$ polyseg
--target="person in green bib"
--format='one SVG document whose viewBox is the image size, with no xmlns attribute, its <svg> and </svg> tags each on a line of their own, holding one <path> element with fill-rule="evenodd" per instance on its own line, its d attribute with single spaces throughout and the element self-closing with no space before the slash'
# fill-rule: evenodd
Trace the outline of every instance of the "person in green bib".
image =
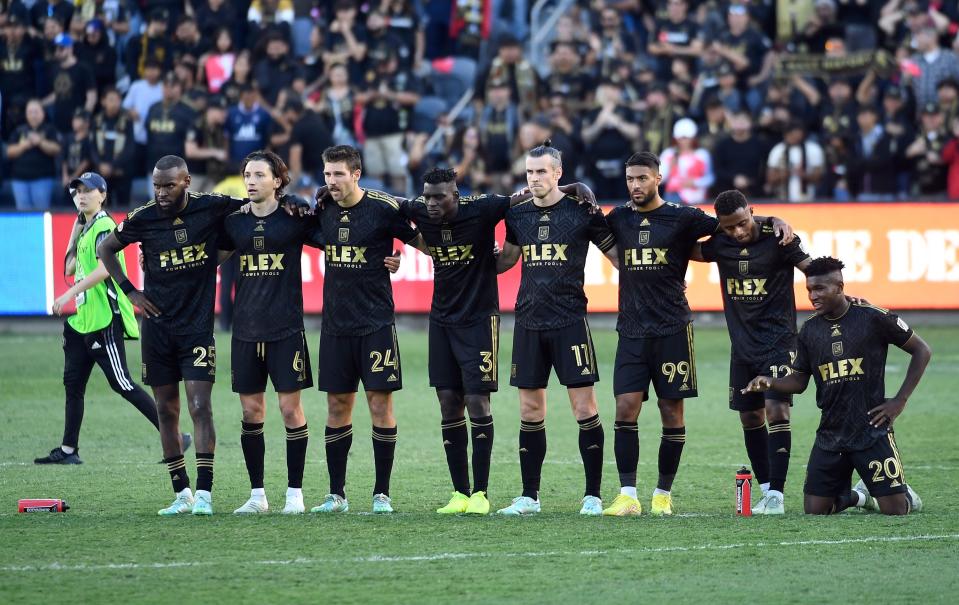
<svg viewBox="0 0 959 605">
<path fill-rule="evenodd" d="M 113 390 L 129 402 L 158 429 L 158 414 L 154 400 L 132 379 L 126 363 L 124 339 L 139 339 L 139 329 L 132 304 L 111 278 L 96 254 L 96 245 L 116 228 L 116 223 L 103 208 L 108 188 L 105 181 L 98 173 L 86 172 L 70 183 L 70 193 L 79 212 L 67 249 L 64 274 L 75 276 L 75 284 L 53 302 L 53 312 L 59 316 L 72 298 L 76 301 L 76 313 L 65 320 L 63 333 L 64 371 L 63 381 L 66 395 L 64 433 L 61 445 L 54 448 L 47 456 L 35 459 L 35 464 L 82 464 L 78 450 L 79 435 L 84 412 L 84 395 L 94 364 L 99 365 Z M 184 446 L 190 444 L 190 436 L 184 434 Z M 121 251 L 117 256 L 122 266 L 125 260 Z"/>
</svg>

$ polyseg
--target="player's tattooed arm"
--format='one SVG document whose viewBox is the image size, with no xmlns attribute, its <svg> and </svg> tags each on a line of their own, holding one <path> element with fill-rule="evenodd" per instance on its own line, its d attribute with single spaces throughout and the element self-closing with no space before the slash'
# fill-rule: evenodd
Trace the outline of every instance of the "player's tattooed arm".
<svg viewBox="0 0 959 605">
<path fill-rule="evenodd" d="M 421 233 L 418 233 L 416 237 L 412 240 L 406 243 L 427 255 L 431 255 L 429 249 Z"/>
<path fill-rule="evenodd" d="M 528 187 L 524 187 L 511 195 L 510 198 L 510 205 L 511 207 L 524 202 L 532 198 L 533 196 Z"/>
<path fill-rule="evenodd" d="M 110 275 L 135 306 L 141 309 L 145 317 L 155 317 L 160 315 L 160 309 L 129 281 L 116 256 L 125 246 L 116 236 L 116 232 L 112 232 L 103 239 L 97 248 L 97 255 Z"/>
<path fill-rule="evenodd" d="M 579 199 L 581 204 L 590 206 L 590 214 L 602 211 L 592 190 L 586 185 L 580 182 L 576 182 L 571 184 L 559 187 L 560 191 L 566 194 L 570 194 L 575 196 Z"/>
<path fill-rule="evenodd" d="M 775 378 L 767 376 L 757 376 L 749 382 L 747 386 L 740 392 L 746 394 L 752 392 L 762 392 L 768 390 L 773 390 L 781 393 L 792 394 L 798 394 L 804 392 L 808 385 L 810 375 L 803 372 L 795 371 L 787 376 Z"/>
<path fill-rule="evenodd" d="M 885 399 L 883 403 L 869 410 L 870 424 L 875 427 L 880 427 L 886 425 L 891 426 L 896 418 L 901 414 L 909 398 L 918 384 L 932 356 L 931 348 L 915 331 L 900 348 L 909 354 L 911 358 L 904 380 L 897 394 L 891 398 Z"/>
<path fill-rule="evenodd" d="M 504 247 L 502 251 L 497 257 L 497 273 L 501 273 L 505 272 L 514 266 L 518 262 L 521 251 L 520 247 L 507 241 L 504 243 Z"/>
</svg>

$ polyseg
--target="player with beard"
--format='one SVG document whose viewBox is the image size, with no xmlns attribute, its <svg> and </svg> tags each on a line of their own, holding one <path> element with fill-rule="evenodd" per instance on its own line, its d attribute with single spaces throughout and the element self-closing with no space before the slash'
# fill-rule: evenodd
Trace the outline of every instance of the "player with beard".
<svg viewBox="0 0 959 605">
<path fill-rule="evenodd" d="M 813 260 L 806 268 L 806 289 L 816 314 L 806 321 L 799 334 L 796 360 L 787 376 L 756 376 L 741 392 L 748 393 L 775 391 L 786 394 L 804 393 L 812 375 L 816 385 L 816 400 L 822 415 L 808 463 L 804 494 L 804 511 L 808 514 L 834 514 L 852 506 L 876 509 L 887 515 L 902 515 L 921 509 L 921 500 L 907 483 L 893 432 L 893 424 L 917 386 L 931 357 L 931 349 L 902 319 L 886 310 L 868 304 L 851 302 L 844 294 L 843 263 L 835 258 L 824 257 Z M 885 397 L 885 366 L 889 344 L 895 345 L 911 356 L 906 375 L 894 398 Z M 849 489 L 853 469 L 862 478 L 853 489 Z"/>
<path fill-rule="evenodd" d="M 616 398 L 616 414 L 614 446 L 621 486 L 620 493 L 604 514 L 614 516 L 637 515 L 641 512 L 636 490 L 636 478 L 639 455 L 638 417 L 652 382 L 656 390 L 662 425 L 658 462 L 659 478 L 652 498 L 651 513 L 655 515 L 672 515 L 671 489 L 685 442 L 684 399 L 697 396 L 697 386 L 691 314 L 685 295 L 685 275 L 694 245 L 699 239 L 717 232 L 719 221 L 696 208 L 664 202 L 659 193 L 661 177 L 657 155 L 640 151 L 626 162 L 626 183 L 631 199 L 611 212 L 606 219 L 616 239 L 619 256 L 619 311 L 617 330 L 619 334 L 614 373 L 614 394 Z M 792 242 L 791 229 L 777 220 L 774 229 L 782 234 L 782 243 Z"/>
</svg>

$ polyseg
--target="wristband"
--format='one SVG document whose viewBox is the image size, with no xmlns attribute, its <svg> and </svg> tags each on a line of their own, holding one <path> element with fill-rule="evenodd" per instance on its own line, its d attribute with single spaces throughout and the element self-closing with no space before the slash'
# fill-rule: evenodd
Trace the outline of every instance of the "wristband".
<svg viewBox="0 0 959 605">
<path fill-rule="evenodd" d="M 128 279 L 119 284 L 121 290 L 127 295 L 137 290 L 137 289 Z"/>
</svg>

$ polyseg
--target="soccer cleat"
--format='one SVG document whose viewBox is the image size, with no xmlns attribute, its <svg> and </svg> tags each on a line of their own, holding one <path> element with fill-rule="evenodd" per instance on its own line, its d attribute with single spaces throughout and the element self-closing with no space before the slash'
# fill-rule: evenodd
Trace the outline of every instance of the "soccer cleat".
<svg viewBox="0 0 959 605">
<path fill-rule="evenodd" d="M 234 510 L 234 514 L 241 515 L 267 513 L 269 510 L 268 502 L 265 496 L 251 496 L 242 506 Z"/>
<path fill-rule="evenodd" d="M 437 509 L 436 513 L 443 514 L 454 514 L 465 513 L 470 503 L 470 498 L 461 492 L 454 491 L 447 505 L 441 508 Z"/>
<path fill-rule="evenodd" d="M 372 510 L 373 514 L 386 514 L 393 513 L 394 511 L 391 505 L 391 498 L 383 493 L 373 495 Z"/>
<path fill-rule="evenodd" d="M 539 501 L 525 496 L 521 496 L 513 499 L 511 505 L 505 508 L 497 510 L 497 514 L 512 516 L 523 516 L 541 513 L 541 505 Z"/>
<path fill-rule="evenodd" d="M 348 501 L 337 494 L 326 494 L 323 504 L 311 508 L 311 513 L 343 513 L 348 512 L 349 508 Z"/>
<path fill-rule="evenodd" d="M 751 510 L 753 515 L 757 515 L 764 514 L 763 512 L 765 509 L 769 498 L 768 494 L 764 493 L 762 497 Z"/>
<path fill-rule="evenodd" d="M 910 501 L 911 506 L 910 513 L 917 513 L 922 511 L 923 505 L 922 501 L 919 495 L 913 490 L 909 484 L 906 484 L 907 492 L 907 497 Z"/>
<path fill-rule="evenodd" d="M 871 496 L 862 479 L 861 478 L 852 489 L 864 497 L 864 504 L 861 508 L 866 510 L 877 511 L 879 510 L 878 504 L 875 499 Z"/>
<path fill-rule="evenodd" d="M 172 516 L 191 512 L 194 505 L 194 499 L 189 487 L 179 492 L 171 505 L 158 511 L 158 516 Z"/>
<path fill-rule="evenodd" d="M 752 509 L 754 514 L 769 515 L 785 515 L 783 497 L 777 494 L 770 492 L 760 502 L 764 504 L 762 510 L 757 512 L 756 509 Z"/>
<path fill-rule="evenodd" d="M 83 464 L 82 460 L 80 459 L 76 450 L 72 453 L 68 454 L 62 450 L 60 446 L 56 446 L 47 456 L 40 458 L 34 458 L 34 464 L 61 464 L 65 465 L 78 464 Z"/>
<path fill-rule="evenodd" d="M 287 495 L 285 506 L 281 512 L 286 515 L 301 514 L 305 512 L 305 506 L 303 500 L 302 495 L 297 496 L 295 495 Z"/>
<path fill-rule="evenodd" d="M 603 516 L 639 516 L 642 511 L 640 502 L 635 498 L 626 494 L 619 494 L 608 508 L 602 511 Z"/>
<path fill-rule="evenodd" d="M 192 510 L 192 514 L 198 516 L 208 516 L 213 515 L 212 500 L 198 493 L 195 498 Z"/>
<path fill-rule="evenodd" d="M 658 516 L 668 516 L 673 514 L 672 505 L 672 499 L 670 494 L 654 494 L 651 501 L 650 514 Z"/>
<path fill-rule="evenodd" d="M 479 491 L 474 493 L 470 496 L 468 505 L 465 511 L 466 514 L 483 515 L 487 515 L 490 510 L 490 504 L 484 491 Z"/>
<path fill-rule="evenodd" d="M 599 497 L 587 495 L 582 500 L 582 506 L 579 514 L 587 516 L 601 516 L 603 513 L 602 501 Z"/>
</svg>

